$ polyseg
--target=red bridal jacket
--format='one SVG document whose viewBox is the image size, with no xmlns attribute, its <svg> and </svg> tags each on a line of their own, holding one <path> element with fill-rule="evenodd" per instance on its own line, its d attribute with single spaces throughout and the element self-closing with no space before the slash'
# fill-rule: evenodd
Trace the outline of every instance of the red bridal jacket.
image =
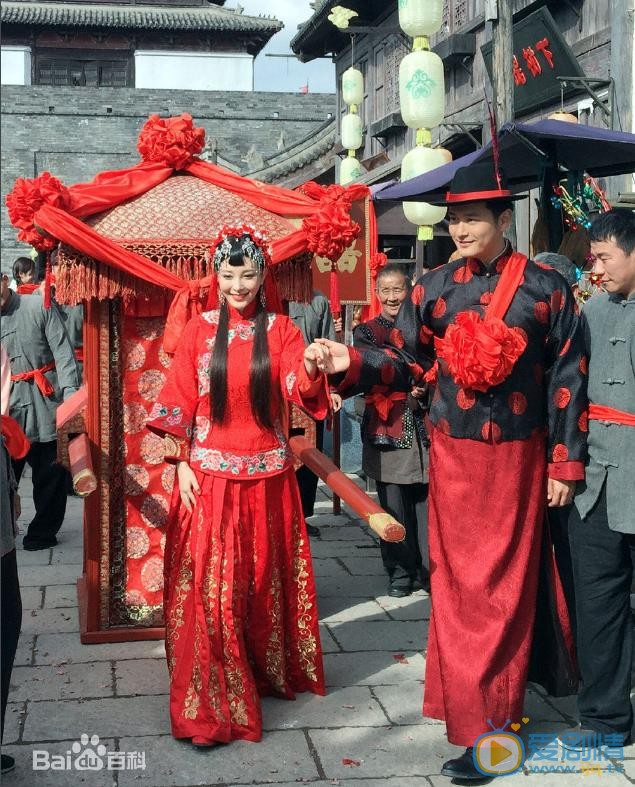
<svg viewBox="0 0 635 787">
<path fill-rule="evenodd" d="M 296 403 L 320 420 L 327 415 L 328 394 L 324 375 L 311 382 L 306 373 L 303 360 L 305 346 L 301 333 L 287 316 L 269 313 L 267 326 L 272 380 L 271 410 L 276 429 L 267 431 L 257 424 L 251 409 L 249 371 L 255 331 L 254 304 L 242 313 L 230 308 L 227 361 L 227 402 L 225 419 L 222 424 L 211 422 L 209 396 L 210 384 L 209 369 L 219 321 L 219 310 L 207 311 L 193 318 L 187 325 L 173 360 L 167 381 L 150 414 L 147 427 L 166 436 L 165 456 L 169 460 L 187 460 L 195 471 L 236 479 L 259 479 L 281 473 L 292 465 L 292 457 L 286 437 L 283 399 Z"/>
</svg>

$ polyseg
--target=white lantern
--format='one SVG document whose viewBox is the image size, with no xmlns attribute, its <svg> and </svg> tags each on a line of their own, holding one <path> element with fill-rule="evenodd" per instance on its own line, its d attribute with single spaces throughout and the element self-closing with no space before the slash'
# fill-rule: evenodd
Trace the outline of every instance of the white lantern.
<svg viewBox="0 0 635 787">
<path fill-rule="evenodd" d="M 399 0 L 399 24 L 406 34 L 412 37 L 427 36 L 431 35 L 440 29 L 443 17 L 443 0 Z"/>
<path fill-rule="evenodd" d="M 359 106 L 363 102 L 364 94 L 364 89 L 363 76 L 362 72 L 350 66 L 342 75 L 342 97 L 345 104 Z"/>
<path fill-rule="evenodd" d="M 404 156 L 401 167 L 401 181 L 405 181 L 443 165 L 448 162 L 449 151 L 441 148 L 433 148 L 418 146 Z M 430 240 L 433 236 L 432 226 L 445 218 L 447 208 L 430 205 L 424 202 L 403 202 L 403 208 L 406 219 L 419 227 L 418 236 L 419 240 Z"/>
<path fill-rule="evenodd" d="M 358 114 L 348 113 L 342 118 L 341 133 L 341 143 L 344 148 L 354 150 L 362 146 L 362 141 L 363 131 L 361 118 Z"/>
<path fill-rule="evenodd" d="M 443 120 L 445 112 L 445 94 L 443 62 L 439 56 L 428 50 L 418 50 L 412 52 L 404 57 L 400 65 L 399 74 L 399 85 L 401 112 L 404 123 L 411 128 L 431 128 L 440 124 Z"/>
<path fill-rule="evenodd" d="M 348 156 L 342 160 L 340 164 L 339 181 L 340 185 L 346 185 L 354 181 L 362 175 L 361 165 L 358 159 L 352 156 Z"/>
</svg>

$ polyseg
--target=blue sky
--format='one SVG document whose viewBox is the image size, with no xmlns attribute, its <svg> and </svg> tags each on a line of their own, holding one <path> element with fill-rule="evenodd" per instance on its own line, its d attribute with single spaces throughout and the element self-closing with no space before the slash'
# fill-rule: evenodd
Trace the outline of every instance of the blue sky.
<svg viewBox="0 0 635 787">
<path fill-rule="evenodd" d="M 310 92 L 334 92 L 335 88 L 334 66 L 329 59 L 319 59 L 305 65 L 294 59 L 265 57 L 267 53 L 291 53 L 289 43 L 297 31 L 298 25 L 308 19 L 313 12 L 307 0 L 239 0 L 228 0 L 226 7 L 231 8 L 239 4 L 243 7 L 245 14 L 256 15 L 260 14 L 272 16 L 284 22 L 285 28 L 274 36 L 255 61 L 255 89 L 269 91 L 299 92 L 300 87 L 308 83 Z"/>
</svg>

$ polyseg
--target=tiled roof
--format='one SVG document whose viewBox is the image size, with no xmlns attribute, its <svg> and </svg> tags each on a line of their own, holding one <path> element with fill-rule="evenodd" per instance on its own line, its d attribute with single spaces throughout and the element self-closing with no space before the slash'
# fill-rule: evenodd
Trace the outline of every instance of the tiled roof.
<svg viewBox="0 0 635 787">
<path fill-rule="evenodd" d="M 320 127 L 312 131 L 311 134 L 265 161 L 265 166 L 248 173 L 250 178 L 267 182 L 274 182 L 310 164 L 334 148 L 336 137 L 336 122 L 334 118 L 328 120 Z"/>
<path fill-rule="evenodd" d="M 1 9 L 1 20 L 3 24 L 13 24 L 64 27 L 132 28 L 139 29 L 216 31 L 265 33 L 272 34 L 283 28 L 283 23 L 274 18 L 249 16 L 215 5 L 204 7 L 168 7 L 107 5 L 86 5 L 71 3 L 3 2 Z"/>
</svg>

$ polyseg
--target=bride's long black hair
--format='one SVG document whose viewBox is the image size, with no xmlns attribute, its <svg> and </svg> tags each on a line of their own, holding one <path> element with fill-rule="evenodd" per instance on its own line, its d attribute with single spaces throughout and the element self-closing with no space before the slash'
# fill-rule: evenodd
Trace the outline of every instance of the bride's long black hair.
<svg viewBox="0 0 635 787">
<path fill-rule="evenodd" d="M 250 402 L 256 421 L 262 428 L 270 429 L 274 427 L 271 404 L 271 368 L 267 329 L 268 319 L 266 308 L 262 305 L 259 292 L 256 296 L 255 330 L 254 341 L 250 363 Z M 219 322 L 210 364 L 210 414 L 213 422 L 222 423 L 226 415 L 227 403 L 227 361 L 229 316 L 227 305 L 224 301 L 220 307 Z M 232 266 L 242 266 L 248 250 L 254 244 L 245 244 L 250 236 L 244 235 L 239 237 L 228 235 L 227 240 L 231 249 L 228 256 L 224 257 L 223 261 Z"/>
</svg>

